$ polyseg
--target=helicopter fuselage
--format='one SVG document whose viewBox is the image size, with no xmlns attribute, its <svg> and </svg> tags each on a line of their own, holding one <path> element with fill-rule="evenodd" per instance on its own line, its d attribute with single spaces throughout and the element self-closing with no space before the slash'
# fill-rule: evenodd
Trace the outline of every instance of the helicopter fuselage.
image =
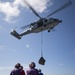
<svg viewBox="0 0 75 75">
<path fill-rule="evenodd" d="M 12 30 L 11 33 L 11 35 L 15 36 L 16 38 L 21 39 L 22 36 L 32 33 L 36 33 L 46 30 L 48 30 L 49 33 L 50 31 L 51 30 L 60 23 L 63 21 L 61 20 L 60 20 L 52 18 L 46 19 L 47 18 L 43 18 L 41 19 L 36 22 L 30 24 L 28 28 L 28 29 L 23 32 L 19 34 L 15 31 L 17 30 Z"/>
<path fill-rule="evenodd" d="M 25 31 L 20 34 L 20 36 L 21 36 L 31 33 L 36 33 L 46 30 L 51 30 L 57 25 L 63 21 L 57 19 L 51 18 L 47 19 L 43 18 L 38 21 L 30 24 L 29 28 Z"/>
</svg>

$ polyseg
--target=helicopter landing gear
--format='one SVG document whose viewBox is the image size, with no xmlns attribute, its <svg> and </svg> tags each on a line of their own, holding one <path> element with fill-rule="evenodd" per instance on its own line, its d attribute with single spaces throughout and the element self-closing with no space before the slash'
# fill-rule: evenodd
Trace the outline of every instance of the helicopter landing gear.
<svg viewBox="0 0 75 75">
<path fill-rule="evenodd" d="M 46 25 L 43 26 L 46 27 Z"/>
<path fill-rule="evenodd" d="M 50 29 L 47 31 L 50 32 Z"/>
</svg>

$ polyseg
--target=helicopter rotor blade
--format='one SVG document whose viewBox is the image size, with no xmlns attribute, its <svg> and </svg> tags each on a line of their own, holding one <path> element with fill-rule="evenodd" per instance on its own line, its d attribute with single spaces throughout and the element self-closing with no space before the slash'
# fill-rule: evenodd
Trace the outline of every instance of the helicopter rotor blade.
<svg viewBox="0 0 75 75">
<path fill-rule="evenodd" d="M 25 26 L 20 27 L 22 30 L 26 28 L 30 27 L 30 24 Z"/>
<path fill-rule="evenodd" d="M 64 9 L 68 7 L 72 4 L 71 0 L 68 1 L 68 2 L 56 10 L 47 16 L 48 17 Z"/>
<path fill-rule="evenodd" d="M 39 17 L 40 18 L 41 18 L 33 8 L 26 0 L 23 0 L 24 3 L 35 13 L 35 15 Z"/>
</svg>

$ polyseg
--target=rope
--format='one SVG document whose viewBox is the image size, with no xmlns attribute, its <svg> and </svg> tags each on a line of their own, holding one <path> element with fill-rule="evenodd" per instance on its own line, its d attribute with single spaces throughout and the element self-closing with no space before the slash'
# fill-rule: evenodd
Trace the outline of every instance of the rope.
<svg viewBox="0 0 75 75">
<path fill-rule="evenodd" d="M 43 51 L 42 47 L 43 41 L 43 35 L 41 31 L 41 58 L 43 55 Z"/>
</svg>

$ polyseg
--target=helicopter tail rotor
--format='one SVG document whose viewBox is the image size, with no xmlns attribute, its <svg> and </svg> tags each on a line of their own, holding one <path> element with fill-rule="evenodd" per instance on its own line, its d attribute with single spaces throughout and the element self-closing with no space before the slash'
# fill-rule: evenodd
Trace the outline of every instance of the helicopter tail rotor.
<svg viewBox="0 0 75 75">
<path fill-rule="evenodd" d="M 30 24 L 25 26 L 19 27 L 23 30 L 30 27 Z"/>
<path fill-rule="evenodd" d="M 18 39 L 21 39 L 21 36 L 14 30 L 13 30 L 9 33 Z"/>
</svg>

